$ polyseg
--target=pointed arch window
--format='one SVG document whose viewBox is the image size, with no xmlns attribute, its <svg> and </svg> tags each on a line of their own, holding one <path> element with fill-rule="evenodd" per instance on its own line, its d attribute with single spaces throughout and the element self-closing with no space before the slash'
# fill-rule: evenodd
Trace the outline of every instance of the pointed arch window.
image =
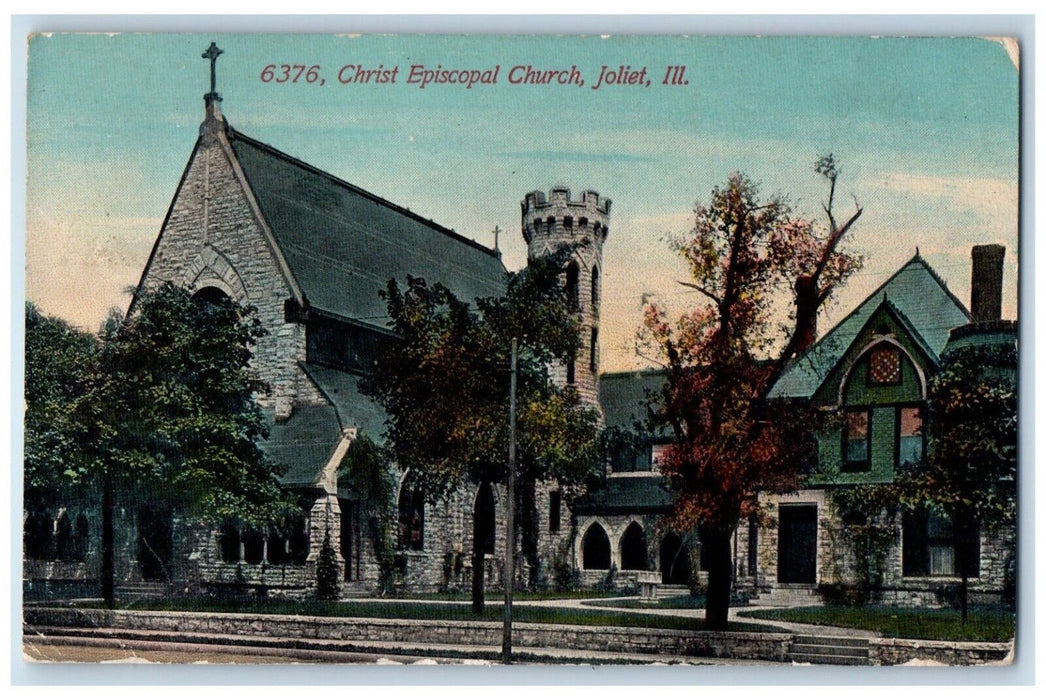
<svg viewBox="0 0 1046 700">
<path fill-rule="evenodd" d="M 609 538 L 600 523 L 593 523 L 586 532 L 582 542 L 582 569 L 609 569 L 611 561 L 610 545 Z"/>
<path fill-rule="evenodd" d="M 399 548 L 404 550 L 423 551 L 424 547 L 424 527 L 425 509 L 424 494 L 411 473 L 407 474 L 401 488 L 398 504 L 400 533 L 399 540 Z"/>
<path fill-rule="evenodd" d="M 573 311 L 580 309 L 579 286 L 580 270 L 577 261 L 572 261 L 567 265 L 566 272 L 566 283 L 565 290 L 569 307 Z"/>
</svg>

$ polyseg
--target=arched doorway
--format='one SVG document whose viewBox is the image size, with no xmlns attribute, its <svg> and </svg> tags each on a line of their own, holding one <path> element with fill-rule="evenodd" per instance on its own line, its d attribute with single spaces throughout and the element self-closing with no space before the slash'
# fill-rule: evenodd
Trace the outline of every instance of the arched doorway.
<svg viewBox="0 0 1046 700">
<path fill-rule="evenodd" d="M 400 533 L 399 540 L 399 548 L 404 550 L 419 551 L 424 550 L 424 493 L 416 484 L 412 474 L 408 473 L 401 487 L 398 503 Z"/>
<path fill-rule="evenodd" d="M 161 581 L 170 581 L 173 556 L 173 544 L 172 521 L 170 512 L 158 507 L 143 506 L 138 509 L 137 531 L 138 529 L 137 548 L 138 562 L 141 576 L 144 580 Z"/>
<path fill-rule="evenodd" d="M 494 554 L 496 533 L 495 502 L 492 488 L 489 482 L 485 482 L 480 485 L 474 504 L 473 534 L 474 554 Z"/>
<path fill-rule="evenodd" d="M 691 577 L 691 563 L 688 549 L 684 545 L 682 539 L 677 533 L 669 532 L 662 539 L 660 547 L 660 570 L 662 574 L 662 583 L 672 585 L 689 585 Z"/>
<path fill-rule="evenodd" d="M 628 527 L 621 539 L 620 547 L 621 555 L 621 570 L 648 570 L 647 547 L 647 539 L 642 527 L 638 522 L 633 521 Z"/>
<path fill-rule="evenodd" d="M 610 543 L 609 538 L 603 527 L 598 523 L 593 523 L 586 532 L 582 541 L 582 569 L 609 569 L 611 562 Z"/>
</svg>

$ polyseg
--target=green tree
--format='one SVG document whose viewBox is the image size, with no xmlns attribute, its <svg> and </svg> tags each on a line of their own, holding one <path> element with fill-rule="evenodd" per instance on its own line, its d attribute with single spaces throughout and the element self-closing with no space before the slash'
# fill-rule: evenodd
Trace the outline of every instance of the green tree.
<svg viewBox="0 0 1046 700">
<path fill-rule="evenodd" d="M 508 275 L 506 295 L 476 299 L 472 305 L 456 298 L 446 287 L 409 277 L 404 291 L 393 280 L 384 295 L 397 341 L 379 359 L 365 389 L 383 404 L 388 414 L 388 444 L 398 464 L 409 470 L 429 502 L 435 502 L 465 483 L 501 482 L 505 480 L 509 435 L 509 359 L 511 338 L 517 338 L 521 349 L 518 367 L 518 501 L 514 505 L 519 516 L 523 553 L 532 567 L 537 567 L 536 482 L 548 479 L 567 484 L 578 484 L 598 467 L 600 461 L 598 411 L 582 404 L 574 390 L 556 388 L 549 375 L 549 363 L 575 356 L 579 346 L 579 325 L 559 278 L 572 250 L 566 249 L 533 261 L 524 270 Z M 482 586 L 473 585 L 474 602 L 482 595 Z"/>
<path fill-rule="evenodd" d="M 925 428 L 930 439 L 926 458 L 902 471 L 895 483 L 903 503 L 911 507 L 935 509 L 947 515 L 951 521 L 956 566 L 961 580 L 960 599 L 963 623 L 967 620 L 969 573 L 972 567 L 969 543 L 983 528 L 1014 522 L 1016 510 L 1017 446 L 1017 346 L 1012 342 L 1004 345 L 970 346 L 949 350 L 942 358 L 942 369 L 930 380 Z"/>
<path fill-rule="evenodd" d="M 340 594 L 339 577 L 339 569 L 336 558 L 336 553 L 331 542 L 329 529 L 326 533 L 318 556 L 316 573 L 317 577 L 317 597 L 322 600 L 336 600 Z"/>
<path fill-rule="evenodd" d="M 96 466 L 98 444 L 103 428 L 98 377 L 100 344 L 96 335 L 76 329 L 62 319 L 44 315 L 31 303 L 27 303 L 25 313 L 25 384 L 24 509 L 28 514 L 55 506 L 74 489 L 88 488 L 88 478 Z"/>
<path fill-rule="evenodd" d="M 278 520 L 294 508 L 278 481 L 280 471 L 264 457 L 258 443 L 265 434 L 265 420 L 253 396 L 267 389 L 249 370 L 253 344 L 264 334 L 252 308 L 243 308 L 230 299 L 205 299 L 166 282 L 155 289 L 138 290 L 130 315 L 121 323 L 109 322 L 101 353 L 102 395 L 108 427 L 100 448 L 103 493 L 103 596 L 110 607 L 113 603 L 113 513 L 116 491 L 161 501 L 162 505 L 197 521 L 217 522 L 231 517 L 258 527 Z"/>
<path fill-rule="evenodd" d="M 768 407 L 765 397 L 787 366 L 815 335 L 817 312 L 860 263 L 860 259 L 840 250 L 841 240 L 862 213 L 859 207 L 845 222 L 837 223 L 832 209 L 838 172 L 833 156 L 820 159 L 815 169 L 830 182 L 829 200 L 823 205 L 830 224 L 825 228 L 797 217 L 780 197 L 761 201 L 756 184 L 741 174 L 732 175 L 724 187 L 714 189 L 707 205 L 697 205 L 693 231 L 672 243 L 690 268 L 690 280 L 681 284 L 697 292 L 702 303 L 672 324 L 659 302 L 647 304 L 638 350 L 666 367 L 667 377 L 662 393 L 651 407 L 655 425 L 668 425 L 674 438 L 662 459 L 661 468 L 678 492 L 671 521 L 681 532 L 697 528 L 709 568 L 705 625 L 716 630 L 726 628 L 731 592 L 731 539 L 739 521 L 758 512 L 758 494 L 793 491 L 813 466 L 807 436 L 820 428 L 822 416 L 803 404 Z"/>
</svg>

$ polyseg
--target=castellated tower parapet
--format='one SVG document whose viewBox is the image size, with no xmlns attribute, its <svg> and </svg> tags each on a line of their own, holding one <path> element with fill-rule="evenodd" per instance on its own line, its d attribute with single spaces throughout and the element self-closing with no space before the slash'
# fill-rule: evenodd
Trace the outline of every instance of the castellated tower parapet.
<svg viewBox="0 0 1046 700">
<path fill-rule="evenodd" d="M 551 369 L 553 379 L 560 386 L 571 385 L 576 388 L 582 401 L 598 409 L 599 345 L 599 313 L 603 282 L 602 250 L 609 231 L 609 217 L 611 201 L 590 190 L 583 191 L 579 200 L 572 200 L 569 188 L 556 185 L 546 196 L 544 192 L 534 191 L 526 194 L 521 204 L 523 236 L 528 245 L 528 259 L 535 259 L 549 254 L 563 246 L 577 245 L 572 258 L 563 273 L 562 280 L 581 320 L 580 346 L 573 363 L 556 363 Z"/>
</svg>

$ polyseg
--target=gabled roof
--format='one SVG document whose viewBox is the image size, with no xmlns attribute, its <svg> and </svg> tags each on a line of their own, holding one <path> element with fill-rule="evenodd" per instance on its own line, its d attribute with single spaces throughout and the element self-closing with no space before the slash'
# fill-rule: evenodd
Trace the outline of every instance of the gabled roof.
<svg viewBox="0 0 1046 700">
<path fill-rule="evenodd" d="M 944 282 L 922 257 L 917 254 L 801 356 L 787 369 L 769 393 L 768 398 L 807 398 L 815 393 L 884 300 L 888 300 L 893 308 L 904 320 L 914 339 L 931 352 L 934 359 L 938 358 L 946 345 L 951 329 L 969 323 L 969 313 L 960 300 L 948 290 Z"/>
<path fill-rule="evenodd" d="M 385 303 L 377 295 L 392 278 L 404 283 L 408 275 L 424 278 L 430 285 L 440 281 L 464 301 L 470 302 L 477 297 L 500 295 L 505 291 L 506 271 L 497 253 L 448 229 L 227 127 L 227 137 L 273 236 L 310 306 L 344 317 L 383 327 L 387 319 Z"/>
</svg>

